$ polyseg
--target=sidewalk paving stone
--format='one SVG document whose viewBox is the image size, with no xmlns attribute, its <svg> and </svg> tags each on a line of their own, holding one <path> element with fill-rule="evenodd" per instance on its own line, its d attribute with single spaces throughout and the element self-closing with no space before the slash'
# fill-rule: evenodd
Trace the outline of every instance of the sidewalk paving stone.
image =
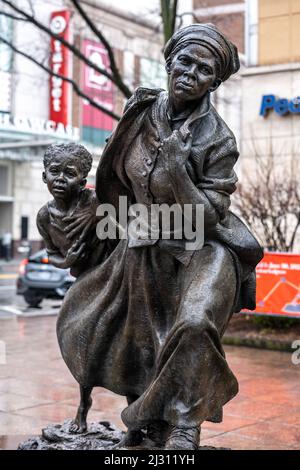
<svg viewBox="0 0 300 470">
<path fill-rule="evenodd" d="M 55 328 L 56 318 L 50 316 L 46 317 L 0 319 L 0 340 L 6 341 L 7 363 L 0 366 L 0 448 L 16 448 L 18 443 L 31 435 L 40 434 L 42 428 L 51 423 L 60 423 L 75 416 L 79 398 L 78 386 L 61 358 L 57 342 Z M 240 382 L 240 393 L 224 407 L 224 421 L 219 424 L 204 422 L 202 428 L 201 444 L 236 449 L 300 449 L 300 366 L 292 365 L 291 354 L 285 352 L 269 351 L 232 346 L 225 346 L 228 363 Z M 120 428 L 125 429 L 120 416 L 121 411 L 126 405 L 126 399 L 97 386 L 93 392 L 93 405 L 89 415 L 88 421 L 109 420 Z"/>
</svg>

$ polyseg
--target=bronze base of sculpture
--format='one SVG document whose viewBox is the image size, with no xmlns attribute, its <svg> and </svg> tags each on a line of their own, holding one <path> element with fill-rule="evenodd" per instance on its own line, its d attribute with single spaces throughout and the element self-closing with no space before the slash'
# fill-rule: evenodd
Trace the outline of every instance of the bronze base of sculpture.
<svg viewBox="0 0 300 470">
<path fill-rule="evenodd" d="M 124 438 L 125 433 L 108 422 L 90 423 L 87 431 L 81 434 L 72 433 L 70 430 L 73 420 L 67 420 L 60 424 L 51 424 L 42 430 L 42 436 L 33 437 L 19 444 L 18 450 L 116 450 L 163 450 L 155 446 L 154 442 L 146 437 L 140 445 L 129 447 L 123 447 L 119 445 Z M 226 448 L 219 448 L 208 446 L 201 446 L 198 450 L 231 450 Z"/>
</svg>

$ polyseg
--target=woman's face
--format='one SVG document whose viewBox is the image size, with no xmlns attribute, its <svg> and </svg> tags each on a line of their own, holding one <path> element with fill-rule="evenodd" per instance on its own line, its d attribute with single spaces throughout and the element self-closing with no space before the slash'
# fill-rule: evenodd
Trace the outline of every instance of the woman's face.
<svg viewBox="0 0 300 470">
<path fill-rule="evenodd" d="M 197 44 L 191 44 L 180 50 L 174 57 L 170 66 L 169 73 L 170 77 L 169 86 L 171 96 L 177 101 L 197 101 L 210 89 L 215 90 L 221 82 L 217 77 L 217 61 L 214 55 L 205 47 Z"/>
</svg>

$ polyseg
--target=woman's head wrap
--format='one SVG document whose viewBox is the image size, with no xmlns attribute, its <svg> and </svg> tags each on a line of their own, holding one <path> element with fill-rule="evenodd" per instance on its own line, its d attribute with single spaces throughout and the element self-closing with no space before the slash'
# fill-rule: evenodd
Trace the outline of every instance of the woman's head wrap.
<svg viewBox="0 0 300 470">
<path fill-rule="evenodd" d="M 203 46 L 210 50 L 218 60 L 219 68 L 219 77 L 224 83 L 230 76 L 238 71 L 240 67 L 238 52 L 236 46 L 232 43 L 212 24 L 193 24 L 179 30 L 170 38 L 165 47 L 164 54 L 167 64 L 170 63 L 174 55 L 180 50 L 191 44 L 198 44 Z"/>
</svg>

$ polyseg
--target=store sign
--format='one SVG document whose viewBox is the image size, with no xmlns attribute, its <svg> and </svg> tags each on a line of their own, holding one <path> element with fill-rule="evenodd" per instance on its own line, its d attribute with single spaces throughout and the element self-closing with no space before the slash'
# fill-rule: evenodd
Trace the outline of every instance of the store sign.
<svg viewBox="0 0 300 470">
<path fill-rule="evenodd" d="M 8 45 L 0 41 L 0 112 L 10 112 L 11 106 L 11 97 L 12 77 L 13 51 Z M 7 17 L 4 15 L 0 15 L 0 31 L 3 38 L 9 42 L 13 42 L 13 22 L 12 18 Z"/>
<path fill-rule="evenodd" d="M 32 134 L 45 135 L 52 135 L 58 138 L 63 138 L 67 139 L 78 140 L 80 136 L 79 133 L 79 129 L 68 125 L 65 126 L 63 123 L 50 120 L 46 120 L 38 118 L 27 117 L 19 116 L 13 116 L 7 113 L 0 113 L 0 130 L 12 131 L 17 132 Z"/>
<path fill-rule="evenodd" d="M 260 113 L 261 116 L 266 117 L 270 111 L 274 110 L 273 111 L 279 115 L 282 116 L 289 114 L 300 114 L 300 97 L 297 97 L 291 100 L 284 98 L 278 98 L 274 95 L 264 95 L 262 98 Z"/>
<path fill-rule="evenodd" d="M 66 126 L 69 122 L 69 118 L 71 102 L 70 84 L 57 77 L 52 76 L 50 79 L 50 120 L 57 123 L 61 123 Z M 51 42 L 50 49 L 51 53 L 50 62 L 51 69 L 57 74 L 69 77 L 70 75 L 70 54 L 68 49 L 57 39 L 51 38 Z M 66 40 L 70 41 L 70 28 L 69 24 L 70 20 L 70 11 L 65 10 L 51 13 L 50 28 L 52 32 L 60 36 Z"/>
<path fill-rule="evenodd" d="M 264 256 L 263 260 L 259 263 L 256 269 L 257 280 L 256 307 L 255 314 L 266 315 L 272 315 L 286 317 L 295 317 L 300 319 L 300 286 L 299 282 L 300 276 L 300 255 L 298 254 L 267 252 Z M 252 312 L 244 311 L 248 314 Z"/>
<path fill-rule="evenodd" d="M 83 81 L 82 85 L 83 91 L 95 101 L 110 110 L 113 110 L 114 106 L 113 93 L 113 83 L 106 77 L 85 64 L 83 66 Z M 82 125 L 96 129 L 108 130 L 112 130 L 115 122 L 111 117 L 101 111 L 98 110 L 87 101 L 83 99 L 82 104 Z M 110 64 L 107 50 L 105 48 L 101 43 L 89 40 L 83 40 L 83 50 L 84 54 L 91 62 L 108 71 L 110 70 Z"/>
</svg>

